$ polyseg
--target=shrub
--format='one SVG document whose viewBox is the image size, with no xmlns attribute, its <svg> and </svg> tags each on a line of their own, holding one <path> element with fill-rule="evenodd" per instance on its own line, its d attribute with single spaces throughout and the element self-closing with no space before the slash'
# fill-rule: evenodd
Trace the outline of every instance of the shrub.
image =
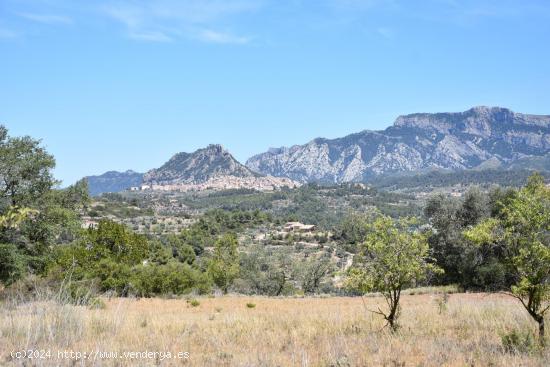
<svg viewBox="0 0 550 367">
<path fill-rule="evenodd" d="M 192 307 L 196 307 L 200 306 L 200 302 L 196 299 L 191 299 L 190 301 L 189 299 L 187 303 Z"/>
<path fill-rule="evenodd" d="M 247 308 L 252 309 L 254 309 L 256 306 L 256 304 L 252 303 L 248 303 L 246 304 Z"/>
<path fill-rule="evenodd" d="M 25 262 L 23 257 L 18 251 L 16 246 L 12 244 L 0 244 L 0 282 L 9 285 L 21 278 L 25 271 Z"/>
<path fill-rule="evenodd" d="M 508 353 L 514 354 L 523 353 L 521 354 L 529 353 L 535 349 L 535 342 L 533 337 L 531 333 L 527 332 L 522 332 L 515 330 L 503 335 L 501 338 L 503 349 Z"/>
<path fill-rule="evenodd" d="M 146 297 L 150 297 L 156 295 L 169 295 L 167 294 L 180 295 L 185 294 L 195 290 L 202 294 L 208 292 L 211 288 L 209 279 L 205 274 L 194 268 L 188 265 L 173 261 L 165 265 L 139 265 L 134 267 L 131 279 L 131 286 L 132 292 L 139 296 Z"/>
</svg>

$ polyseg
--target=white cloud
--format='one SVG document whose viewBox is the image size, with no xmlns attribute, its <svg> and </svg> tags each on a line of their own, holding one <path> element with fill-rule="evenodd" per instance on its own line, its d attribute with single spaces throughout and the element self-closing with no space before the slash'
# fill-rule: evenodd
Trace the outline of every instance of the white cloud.
<svg viewBox="0 0 550 367">
<path fill-rule="evenodd" d="M 224 32 L 214 31 L 222 23 L 227 23 L 228 18 L 258 9 L 262 4 L 263 0 L 183 0 L 131 1 L 126 0 L 108 4 L 102 8 L 102 13 L 125 26 L 130 37 L 137 40 L 164 42 L 185 36 L 206 42 L 241 44 L 247 43 L 251 38 Z"/>
<path fill-rule="evenodd" d="M 236 36 L 229 33 L 218 32 L 209 29 L 205 29 L 198 33 L 197 38 L 204 41 L 213 43 L 232 44 L 244 44 L 250 41 L 249 37 Z"/>
<path fill-rule="evenodd" d="M 24 13 L 18 13 L 18 15 L 28 20 L 41 23 L 48 24 L 72 24 L 73 20 L 68 17 L 60 15 L 48 14 Z"/>
<path fill-rule="evenodd" d="M 129 28 L 137 28 L 144 22 L 145 16 L 142 9 L 138 7 L 127 5 L 119 5 L 117 6 L 110 6 L 103 8 L 103 12 L 108 16 L 122 23 Z"/>
</svg>

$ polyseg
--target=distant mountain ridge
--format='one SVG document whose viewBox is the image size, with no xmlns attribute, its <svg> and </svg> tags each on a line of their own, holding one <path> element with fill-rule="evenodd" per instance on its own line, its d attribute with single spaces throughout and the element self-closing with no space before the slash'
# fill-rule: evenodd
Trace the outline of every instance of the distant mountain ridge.
<svg viewBox="0 0 550 367">
<path fill-rule="evenodd" d="M 133 187 L 137 190 L 184 191 L 218 190 L 248 188 L 264 191 L 274 190 L 283 187 L 294 187 L 298 184 L 287 178 L 278 178 L 254 172 L 239 162 L 226 150 L 221 145 L 213 144 L 192 153 L 181 152 L 176 154 L 159 168 L 150 170 L 144 174 L 131 171 L 123 172 L 110 171 L 100 176 L 91 176 L 87 177 L 90 193 L 96 195 L 108 192 L 120 192 Z"/>
<path fill-rule="evenodd" d="M 304 145 L 270 149 L 266 152 L 253 156 L 243 165 L 219 144 L 213 144 L 192 153 L 178 153 L 163 165 L 144 174 L 132 171 L 120 172 L 111 171 L 99 176 L 87 176 L 91 195 L 97 195 L 106 192 L 118 192 L 133 187 L 149 186 L 164 190 L 190 190 L 244 188 L 266 190 L 308 182 L 317 182 L 327 184 L 370 181 L 380 175 L 413 172 L 428 172 L 432 170 L 531 169 L 550 170 L 550 116 L 522 114 L 501 107 L 475 107 L 464 112 L 452 113 L 417 113 L 398 117 L 393 125 L 381 131 L 367 130 L 336 139 L 318 138 Z"/>
<path fill-rule="evenodd" d="M 517 113 L 505 108 L 480 106 L 460 113 L 418 113 L 398 117 L 393 125 L 382 131 L 365 131 L 334 139 L 318 138 L 304 145 L 271 149 L 264 153 L 251 157 L 245 164 L 253 171 L 280 177 L 287 177 L 301 182 L 341 183 L 365 181 L 381 174 L 432 169 L 447 169 L 456 170 L 471 169 L 486 164 L 493 168 L 531 157 L 541 157 L 550 152 L 550 116 L 534 115 Z"/>
<path fill-rule="evenodd" d="M 166 185 L 183 184 L 198 184 L 206 182 L 213 178 L 222 176 L 247 177 L 259 177 L 264 175 L 254 172 L 239 162 L 226 150 L 220 144 L 213 144 L 192 153 L 181 152 L 175 155 L 167 162 L 159 168 L 151 170 L 144 175 L 144 182 L 148 184 Z"/>
<path fill-rule="evenodd" d="M 90 195 L 95 196 L 109 192 L 119 192 L 132 187 L 140 186 L 143 181 L 143 174 L 130 170 L 124 171 L 126 172 L 110 171 L 101 175 L 84 177 L 88 183 Z"/>
</svg>

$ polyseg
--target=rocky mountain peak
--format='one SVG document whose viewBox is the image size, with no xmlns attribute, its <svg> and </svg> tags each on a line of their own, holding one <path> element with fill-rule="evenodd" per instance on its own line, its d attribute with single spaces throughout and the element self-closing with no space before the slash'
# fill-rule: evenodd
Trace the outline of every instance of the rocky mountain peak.
<svg viewBox="0 0 550 367">
<path fill-rule="evenodd" d="M 306 144 L 288 149 L 282 148 L 254 156 L 247 161 L 247 166 L 255 171 L 276 176 L 288 177 L 302 182 L 315 181 L 330 183 L 338 182 L 363 181 L 375 175 L 384 173 L 436 168 L 455 169 L 464 169 L 477 167 L 489 159 L 494 162 L 509 163 L 523 157 L 544 155 L 550 151 L 550 116 L 519 114 L 506 108 L 496 107 L 478 106 L 463 112 L 449 113 L 417 113 L 400 116 L 396 119 L 393 125 L 382 131 L 365 131 L 337 139 L 316 139 Z"/>
<path fill-rule="evenodd" d="M 218 155 L 231 154 L 220 144 L 209 144 L 206 148 L 202 149 L 206 152 L 208 152 L 213 155 Z"/>
<path fill-rule="evenodd" d="M 192 153 L 181 152 L 176 154 L 167 162 L 159 168 L 151 170 L 145 174 L 144 179 L 146 183 L 167 185 L 180 184 L 194 184 L 203 183 L 214 177 L 224 176 L 247 177 L 256 177 L 258 175 L 240 163 L 226 150 L 220 144 L 212 144 Z"/>
</svg>

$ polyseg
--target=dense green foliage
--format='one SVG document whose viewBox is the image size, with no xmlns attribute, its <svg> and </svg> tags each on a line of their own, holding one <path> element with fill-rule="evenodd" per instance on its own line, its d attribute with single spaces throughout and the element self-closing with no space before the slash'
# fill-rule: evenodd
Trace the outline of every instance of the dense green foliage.
<svg viewBox="0 0 550 367">
<path fill-rule="evenodd" d="M 434 280 L 439 284 L 458 284 L 467 290 L 498 290 L 507 289 L 513 280 L 513 276 L 506 267 L 505 260 L 508 255 L 506 249 L 499 244 L 482 247 L 472 247 L 462 234 L 469 228 L 490 217 L 496 217 L 501 214 L 502 206 L 516 194 L 513 190 L 503 191 L 499 189 L 494 189 L 487 194 L 482 193 L 479 189 L 473 188 L 468 191 L 462 199 L 450 198 L 439 195 L 431 198 L 426 205 L 424 212 L 432 230 L 428 240 L 436 261 L 446 272 Z"/>
<path fill-rule="evenodd" d="M 165 245 L 153 241 L 149 241 L 145 236 L 132 233 L 129 229 L 122 225 L 109 221 L 101 221 L 97 227 L 92 227 L 83 232 L 79 239 L 69 245 L 58 247 L 53 261 L 49 268 L 50 276 L 65 277 L 65 274 L 71 274 L 72 280 L 97 280 L 100 291 L 113 291 L 120 295 L 134 294 L 140 296 L 151 296 L 157 294 L 181 294 L 191 292 L 194 288 L 205 292 L 209 287 L 209 281 L 197 268 L 190 265 L 195 260 L 193 251 L 185 257 L 182 252 L 173 252 Z M 181 251 L 186 248 L 177 239 L 171 238 L 167 242 Z"/>
<path fill-rule="evenodd" d="M 455 186 L 486 185 L 484 186 L 497 185 L 507 187 L 518 187 L 526 184 L 529 176 L 534 172 L 526 169 L 486 169 L 484 170 L 467 170 L 452 172 L 433 171 L 422 174 L 406 174 L 382 176 L 375 179 L 371 182 L 375 187 L 386 190 L 396 190 L 417 189 L 430 190 L 434 188 Z M 544 176 L 549 177 L 546 172 Z"/>
<path fill-rule="evenodd" d="M 544 344 L 545 324 L 544 316 L 550 308 L 550 188 L 546 187 L 541 175 L 532 175 L 526 187 L 520 190 L 502 206 L 498 217 L 487 219 L 465 232 L 467 238 L 482 247 L 498 245 L 504 247 L 507 253 L 506 263 L 510 272 L 515 279 L 511 287 L 512 295 L 518 299 L 532 317 L 539 325 L 540 342 Z"/>
<path fill-rule="evenodd" d="M 238 242 L 236 236 L 233 234 L 226 234 L 216 241 L 213 256 L 208 266 L 208 271 L 214 282 L 224 293 L 228 292 L 229 288 L 237 277 L 240 269 L 239 264 Z"/>
<path fill-rule="evenodd" d="M 55 166 L 55 161 L 53 157 L 46 152 L 44 148 L 40 146 L 40 141 L 31 138 L 27 136 L 23 137 L 9 137 L 5 128 L 0 125 L 0 178 L 0 194 L 4 205 L 7 203 L 13 206 L 27 206 L 45 195 L 56 184 L 51 171 Z"/>
<path fill-rule="evenodd" d="M 83 181 L 62 191 L 57 189 L 51 171 L 55 164 L 54 158 L 40 146 L 40 142 L 29 137 L 16 138 L 8 137 L 5 129 L 0 127 L 0 200 L 0 243 L 5 244 L 2 251 L 5 255 L 0 260 L 3 282 L 9 284 L 28 273 L 42 273 L 55 245 L 70 242 L 81 228 L 78 212 L 88 201 L 87 186 Z"/>
<path fill-rule="evenodd" d="M 295 277 L 295 268 L 291 257 L 292 255 L 289 249 L 277 252 L 265 250 L 264 246 L 258 246 L 241 255 L 240 264 L 240 273 L 236 288 L 242 293 L 249 294 L 263 294 L 273 296 L 285 295 L 294 293 L 295 289 L 290 281 Z"/>
</svg>

